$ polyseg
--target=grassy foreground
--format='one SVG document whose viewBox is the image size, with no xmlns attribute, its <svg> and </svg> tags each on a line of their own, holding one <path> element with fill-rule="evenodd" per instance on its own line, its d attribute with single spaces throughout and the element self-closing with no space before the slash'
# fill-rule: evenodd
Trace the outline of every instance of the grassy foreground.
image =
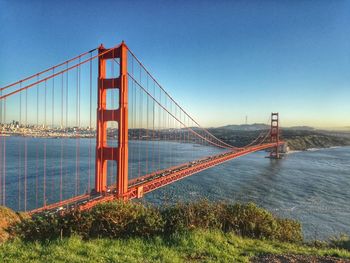
<svg viewBox="0 0 350 263">
<path fill-rule="evenodd" d="M 328 255 L 346 258 L 350 258 L 350 252 L 345 250 L 333 249 L 319 249 L 295 244 L 255 239 L 244 238 L 231 233 L 224 233 L 218 230 L 196 230 L 192 231 L 173 235 L 169 237 L 159 236 L 148 238 L 132 237 L 124 239 L 93 239 L 85 241 L 76 235 L 62 240 L 58 240 L 43 242 L 25 242 L 18 239 L 0 245 L 0 262 L 249 262 L 249 259 L 254 256 L 268 253 L 277 254 L 308 254 L 324 256 Z"/>
<path fill-rule="evenodd" d="M 315 247 L 303 244 L 301 225 L 297 221 L 278 217 L 252 203 L 244 204 L 237 204 L 203 201 L 182 203 L 161 208 L 145 204 L 129 202 L 114 202 L 101 204 L 87 211 L 72 210 L 62 214 L 45 213 L 31 217 L 16 213 L 6 208 L 0 209 L 0 235 L 3 239 L 0 243 L 0 262 L 249 262 L 253 257 L 269 254 L 297 254 L 319 256 L 329 256 L 350 259 L 349 239 L 345 237 L 328 244 L 320 243 Z"/>
</svg>

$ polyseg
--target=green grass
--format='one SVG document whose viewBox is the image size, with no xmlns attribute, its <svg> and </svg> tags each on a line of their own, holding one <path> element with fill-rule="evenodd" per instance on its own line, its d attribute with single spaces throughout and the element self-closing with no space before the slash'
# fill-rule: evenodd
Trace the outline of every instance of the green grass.
<svg viewBox="0 0 350 263">
<path fill-rule="evenodd" d="M 79 237 L 75 236 L 61 240 L 57 240 L 44 242 L 25 242 L 18 239 L 6 242 L 0 245 L 0 262 L 248 262 L 252 256 L 269 253 L 276 254 L 298 254 L 327 255 L 346 258 L 350 258 L 350 252 L 345 250 L 333 249 L 319 249 L 295 244 L 255 239 L 243 238 L 231 233 L 224 233 L 218 230 L 213 231 L 207 230 L 197 230 L 173 235 L 167 238 L 156 236 L 149 238 L 133 237 L 121 239 L 92 239 L 85 241 Z"/>
<path fill-rule="evenodd" d="M 4 234 L 8 230 L 10 237 L 17 237 L 0 245 L 0 262 L 179 262 L 248 262 L 251 257 L 263 254 L 306 254 L 320 256 L 325 255 L 346 258 L 350 258 L 350 251 L 331 247 L 347 247 L 348 242 L 346 238 L 334 240 L 331 246 L 325 243 L 317 248 L 309 246 L 301 245 L 303 241 L 300 223 L 296 221 L 277 217 L 252 203 L 244 204 L 216 203 L 203 200 L 198 202 L 188 203 L 181 203 L 160 209 L 156 207 L 132 202 L 112 202 L 99 205 L 88 211 L 73 210 L 61 215 L 44 214 L 29 218 L 21 218 L 21 222 L 13 225 L 9 228 L 3 227 Z M 4 222 L 9 226 L 11 222 L 4 217 Z"/>
</svg>

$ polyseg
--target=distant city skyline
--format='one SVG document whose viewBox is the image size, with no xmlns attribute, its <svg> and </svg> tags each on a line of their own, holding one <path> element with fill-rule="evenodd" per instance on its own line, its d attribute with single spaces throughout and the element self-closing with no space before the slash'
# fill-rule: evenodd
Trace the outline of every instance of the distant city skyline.
<svg viewBox="0 0 350 263">
<path fill-rule="evenodd" d="M 2 61 L 0 65 L 1 87 L 102 44 L 109 48 L 124 40 L 171 95 L 204 127 L 215 127 L 233 124 L 244 124 L 248 115 L 248 123 L 265 123 L 272 111 L 280 112 L 282 126 L 311 126 L 316 128 L 343 129 L 350 126 L 350 1 L 203 1 L 100 1 L 98 5 L 93 1 L 16 1 L 0 0 L 0 35 L 2 40 L 0 55 Z M 84 127 L 89 119 L 83 112 Z"/>
</svg>

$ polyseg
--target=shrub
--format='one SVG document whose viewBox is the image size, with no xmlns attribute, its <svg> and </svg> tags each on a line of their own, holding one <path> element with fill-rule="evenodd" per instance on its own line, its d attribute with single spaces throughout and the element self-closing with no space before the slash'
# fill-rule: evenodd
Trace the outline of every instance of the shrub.
<svg viewBox="0 0 350 263">
<path fill-rule="evenodd" d="M 169 206 L 163 209 L 162 214 L 165 221 L 165 232 L 171 233 L 176 232 L 181 232 L 186 230 L 190 230 L 195 228 L 208 229 L 214 228 L 217 229 L 222 229 L 222 224 L 220 216 L 222 213 L 223 205 L 219 203 L 208 202 L 207 200 L 201 200 L 197 202 L 187 203 L 179 203 L 173 206 Z"/>
<path fill-rule="evenodd" d="M 148 236 L 161 233 L 163 230 L 164 223 L 159 210 L 154 207 L 149 206 L 145 206 L 141 204 L 129 202 L 112 202 L 99 205 L 92 209 L 91 214 L 93 221 L 90 231 L 90 237 L 110 237 L 137 236 Z"/>
<path fill-rule="evenodd" d="M 82 212 L 78 210 L 71 210 L 63 215 L 55 214 L 41 214 L 24 220 L 13 228 L 14 233 L 27 240 L 44 240 L 55 239 L 61 237 L 67 237 L 76 234 L 84 238 L 95 237 L 107 237 L 144 236 L 148 236 L 161 233 L 163 230 L 164 223 L 159 210 L 154 207 L 128 202 L 115 202 L 102 204 L 95 207 L 90 211 Z"/>
<path fill-rule="evenodd" d="M 240 235 L 255 238 L 265 238 L 272 239 L 277 228 L 277 223 L 272 214 L 265 210 L 256 206 L 256 205 L 252 203 L 248 203 L 247 205 L 239 204 L 227 204 L 226 206 L 224 218 L 224 231 L 233 231 Z"/>
<path fill-rule="evenodd" d="M 302 233 L 301 224 L 294 220 L 277 218 L 265 209 L 257 207 L 254 203 L 249 203 L 247 204 L 226 204 L 222 221 L 223 221 L 223 231 L 227 232 L 232 231 L 240 235 L 253 238 L 263 238 L 291 242 L 298 242 L 302 241 Z"/>
<path fill-rule="evenodd" d="M 67 213 L 63 215 L 58 215 L 60 220 L 58 222 L 59 233 L 60 235 L 65 237 L 69 237 L 73 235 L 78 235 L 84 238 L 88 238 L 89 236 L 90 229 L 91 229 L 94 218 L 92 216 L 90 212 L 86 211 L 83 212 L 77 209 L 73 210 L 72 210 Z"/>
<path fill-rule="evenodd" d="M 296 221 L 297 220 L 285 219 L 278 218 L 276 219 L 278 226 L 275 236 L 275 239 L 284 242 L 302 242 L 303 240 L 302 228 L 300 222 Z"/>
<path fill-rule="evenodd" d="M 13 233 L 15 233 L 26 240 L 42 240 L 51 239 L 59 237 L 60 233 L 59 216 L 52 214 L 44 214 L 42 215 L 34 216 L 34 217 L 22 220 L 23 221 L 12 229 Z"/>
<path fill-rule="evenodd" d="M 350 251 L 350 237 L 347 235 L 343 234 L 338 237 L 331 238 L 329 243 L 331 247 L 337 248 L 340 249 L 345 249 Z"/>
<path fill-rule="evenodd" d="M 217 229 L 226 232 L 233 232 L 239 235 L 253 238 L 272 239 L 291 242 L 302 242 L 301 224 L 294 220 L 277 218 L 264 209 L 257 207 L 254 203 L 242 204 L 216 203 L 205 200 L 196 202 L 188 203 L 180 203 L 160 209 L 154 206 L 131 202 L 111 202 L 98 205 L 88 211 L 83 212 L 76 210 L 68 211 L 64 215 L 52 214 L 43 214 L 24 220 L 14 228 L 17 234 L 21 237 L 28 240 L 44 240 L 70 236 L 76 234 L 84 238 L 107 237 L 114 238 L 134 236 L 147 237 L 160 234 L 170 235 L 170 234 L 198 229 Z"/>
</svg>

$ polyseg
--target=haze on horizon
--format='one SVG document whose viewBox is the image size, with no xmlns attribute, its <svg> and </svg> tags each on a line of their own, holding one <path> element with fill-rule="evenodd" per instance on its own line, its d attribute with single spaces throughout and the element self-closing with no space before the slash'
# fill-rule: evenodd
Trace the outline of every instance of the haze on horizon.
<svg viewBox="0 0 350 263">
<path fill-rule="evenodd" d="M 0 0 L 0 34 L 2 41 L 0 56 L 3 62 L 0 66 L 0 87 L 10 83 L 104 43 L 105 47 L 112 47 L 123 39 L 140 58 L 177 102 L 205 127 L 213 127 L 244 123 L 248 114 L 248 123 L 267 123 L 270 112 L 276 111 L 280 113 L 282 126 L 310 126 L 318 128 L 343 129 L 350 126 L 350 1 L 180 1 L 100 1 L 98 5 L 93 1 L 18 1 Z"/>
</svg>

